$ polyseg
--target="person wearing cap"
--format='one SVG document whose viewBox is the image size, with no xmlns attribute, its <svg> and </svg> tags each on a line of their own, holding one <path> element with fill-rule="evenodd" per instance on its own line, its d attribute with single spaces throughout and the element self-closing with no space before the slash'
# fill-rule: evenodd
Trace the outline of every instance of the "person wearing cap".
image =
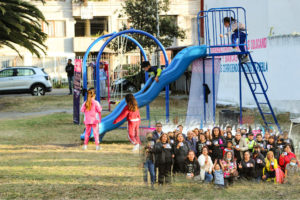
<svg viewBox="0 0 300 200">
<path fill-rule="evenodd" d="M 254 139 L 254 134 L 253 133 L 249 133 L 248 136 L 249 137 L 245 139 L 247 143 L 248 147 L 248 149 L 250 152 L 251 154 L 253 151 L 253 149 L 256 144 L 256 143 Z"/>
<path fill-rule="evenodd" d="M 258 183 L 259 182 L 262 180 L 263 173 L 263 170 L 265 166 L 265 159 L 261 152 L 260 153 L 261 146 L 257 144 L 257 145 L 254 146 L 253 157 L 254 162 L 255 161 L 254 177 Z"/>
<path fill-rule="evenodd" d="M 159 78 L 161 74 L 162 70 L 160 67 L 152 66 L 152 68 L 149 61 L 143 61 L 141 65 L 142 66 L 142 70 L 143 68 L 146 72 L 150 73 L 151 76 L 153 76 L 156 82 L 159 82 Z"/>
</svg>

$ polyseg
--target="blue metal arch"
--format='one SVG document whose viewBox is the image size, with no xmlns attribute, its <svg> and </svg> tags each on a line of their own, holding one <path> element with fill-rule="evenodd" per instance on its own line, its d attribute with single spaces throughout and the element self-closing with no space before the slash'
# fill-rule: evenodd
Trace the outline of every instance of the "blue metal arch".
<svg viewBox="0 0 300 200">
<path fill-rule="evenodd" d="M 112 34 L 108 34 L 101 36 L 98 38 L 92 43 L 90 45 L 86 51 L 83 58 L 82 73 L 83 71 L 83 89 L 87 89 L 87 75 L 86 73 L 87 69 L 86 71 L 87 64 L 86 62 L 89 54 L 94 45 L 96 45 L 98 42 L 107 37 L 111 37 L 111 36 L 116 33 L 110 33 Z M 86 93 L 85 95 L 85 101 L 86 99 Z"/>
<path fill-rule="evenodd" d="M 87 63 L 86 63 L 89 53 L 93 47 L 95 45 L 100 41 L 105 38 L 113 36 L 116 32 L 113 33 L 104 35 L 98 38 L 90 45 L 85 53 L 84 57 L 83 58 L 83 67 L 82 65 L 83 73 L 83 89 L 87 89 L 87 78 L 86 69 Z M 122 37 L 126 37 L 139 47 L 145 60 L 148 60 L 145 52 L 143 48 L 138 41 L 137 41 L 133 38 L 127 35 L 122 35 Z M 99 73 L 99 62 L 97 58 L 97 65 L 96 63 L 97 68 L 96 71 L 98 75 Z M 100 88 L 99 84 L 98 84 L 100 80 L 99 81 L 99 76 L 97 76 L 97 81 L 98 81 L 96 90 L 97 89 Z M 86 100 L 87 97 L 85 93 L 84 99 Z M 99 89 L 99 93 L 100 95 L 100 91 Z"/>
<path fill-rule="evenodd" d="M 96 65 L 97 82 L 96 95 L 97 100 L 100 102 L 100 82 L 98 74 L 99 74 L 99 70 L 100 60 L 104 50 L 107 45 L 115 38 L 121 35 L 125 34 L 136 33 L 144 35 L 154 40 L 155 43 L 159 46 L 163 53 L 165 60 L 165 67 L 167 67 L 169 63 L 165 49 L 158 39 L 156 38 L 152 35 L 144 31 L 140 30 L 132 29 L 128 29 L 130 30 L 125 30 L 114 34 L 103 44 L 97 56 Z"/>
</svg>

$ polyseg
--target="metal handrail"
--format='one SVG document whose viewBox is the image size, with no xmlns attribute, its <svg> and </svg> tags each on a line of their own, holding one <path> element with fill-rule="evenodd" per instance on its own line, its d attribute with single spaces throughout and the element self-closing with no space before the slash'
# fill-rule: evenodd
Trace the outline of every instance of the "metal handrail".
<svg viewBox="0 0 300 200">
<path fill-rule="evenodd" d="M 247 36 L 246 34 L 246 42 L 243 44 L 231 45 L 233 44 L 230 44 L 229 36 L 227 42 L 224 37 L 224 39 L 219 39 L 218 37 L 219 33 L 223 35 L 224 35 L 225 31 L 224 25 L 222 29 L 222 24 L 221 20 L 223 20 L 223 17 L 228 16 L 233 16 L 237 21 L 237 23 L 240 23 L 239 16 L 238 17 L 239 10 L 242 10 L 244 16 L 240 18 L 244 18 L 245 30 L 247 30 L 246 15 L 246 10 L 242 7 L 223 7 L 219 8 L 212 8 L 208 10 L 204 11 L 199 11 L 197 15 L 197 24 L 198 30 L 197 28 L 198 36 L 198 43 L 200 46 L 201 39 L 200 30 L 201 32 L 200 21 L 202 19 L 204 19 L 205 39 L 206 46 L 208 47 L 209 53 L 211 53 L 211 48 L 226 47 L 241 46 L 245 46 L 246 51 L 248 51 Z M 209 24 L 210 20 L 210 19 L 209 18 L 213 19 L 211 24 Z M 230 25 L 228 32 L 231 32 L 231 27 Z M 237 28 L 238 34 L 239 32 L 239 25 Z M 227 14 L 223 14 L 227 12 Z M 220 27 L 217 26 L 220 25 Z M 219 20 L 219 25 L 218 23 Z"/>
</svg>

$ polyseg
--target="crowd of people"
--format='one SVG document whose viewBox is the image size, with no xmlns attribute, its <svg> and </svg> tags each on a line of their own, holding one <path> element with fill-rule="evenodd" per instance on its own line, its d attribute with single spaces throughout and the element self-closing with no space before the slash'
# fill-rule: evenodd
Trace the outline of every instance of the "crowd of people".
<svg viewBox="0 0 300 200">
<path fill-rule="evenodd" d="M 185 135 L 183 132 L 183 126 L 179 125 L 175 131 L 163 133 L 161 123 L 156 123 L 156 130 L 146 135 L 146 143 L 143 148 L 144 180 L 148 185 L 148 173 L 150 173 L 150 180 L 152 187 L 157 181 L 159 185 L 171 183 L 174 177 L 178 175 L 184 175 L 186 178 L 197 182 L 212 183 L 217 187 L 227 187 L 241 180 L 259 182 L 264 181 L 278 183 L 286 183 L 290 182 L 297 177 L 300 164 L 295 155 L 293 141 L 286 132 L 277 136 L 271 131 L 266 131 L 263 135 L 259 133 L 255 135 L 246 129 L 237 129 L 235 135 L 232 134 L 232 128 L 228 125 L 225 131 L 216 126 L 211 130 L 194 129 L 189 131 Z"/>
</svg>

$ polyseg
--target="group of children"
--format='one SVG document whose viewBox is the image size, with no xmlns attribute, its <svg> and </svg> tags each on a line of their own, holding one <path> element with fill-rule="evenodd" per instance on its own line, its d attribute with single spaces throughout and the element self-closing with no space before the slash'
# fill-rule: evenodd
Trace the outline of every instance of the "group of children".
<svg viewBox="0 0 300 200">
<path fill-rule="evenodd" d="M 201 129 L 195 129 L 192 131 L 188 131 L 186 136 L 182 133 L 183 127 L 180 125 L 174 132 L 163 133 L 161 123 L 157 123 L 155 132 L 147 134 L 147 141 L 143 149 L 144 177 L 145 184 L 147 183 L 148 171 L 150 174 L 152 187 L 158 177 L 158 184 L 162 184 L 171 183 L 172 177 L 176 177 L 179 174 L 183 175 L 188 179 L 209 183 L 213 181 L 217 187 L 226 187 L 239 180 L 256 181 L 271 181 L 277 183 L 291 182 L 291 180 L 298 175 L 298 168 L 300 164 L 294 153 L 294 148 L 292 139 L 288 138 L 288 133 L 286 132 L 282 135 L 277 136 L 267 131 L 265 132 L 264 137 L 260 133 L 255 136 L 251 131 L 249 132 L 245 129 L 238 129 L 234 137 L 230 125 L 224 131 L 218 127 L 205 131 Z"/>
<path fill-rule="evenodd" d="M 87 92 L 87 99 L 82 105 L 81 110 L 84 114 L 85 133 L 84 143 L 83 150 L 87 150 L 87 147 L 92 129 L 94 137 L 96 146 L 96 150 L 100 150 L 99 141 L 99 124 L 101 121 L 101 114 L 102 108 L 98 101 L 94 100 L 96 96 L 94 88 L 90 88 Z M 114 125 L 120 122 L 125 118 L 126 118 L 128 122 L 128 137 L 130 141 L 134 146 L 133 150 L 138 150 L 140 146 L 141 142 L 139 136 L 140 115 L 137 102 L 135 98 L 132 94 L 127 94 L 125 97 L 126 104 L 127 104 L 121 112 L 119 116 L 113 121 Z"/>
<path fill-rule="evenodd" d="M 101 121 L 101 114 L 102 108 L 99 103 L 95 99 L 96 96 L 94 88 L 90 88 L 87 92 L 87 99 L 82 105 L 81 110 L 84 114 L 84 123 L 86 127 L 85 132 L 85 136 L 83 149 L 86 150 L 87 146 L 92 130 L 93 130 L 93 134 L 95 139 L 96 146 L 96 150 L 100 150 L 99 141 L 99 124 Z M 141 142 L 139 136 L 139 130 L 140 120 L 141 120 L 137 102 L 133 94 L 127 94 L 125 97 L 126 104 L 127 104 L 120 114 L 113 122 L 113 124 L 120 123 L 125 117 L 128 122 L 128 136 L 129 140 L 134 146 L 133 150 L 135 151 L 139 150 Z M 150 63 L 149 61 L 145 61 L 140 65 L 145 71 L 149 72 L 156 82 L 158 82 L 162 70 L 158 67 L 151 67 Z M 104 68 L 102 63 L 100 69 L 101 74 L 105 74 Z M 103 89 L 101 85 L 101 91 L 105 92 L 105 88 Z M 102 80 L 106 81 L 106 78 Z M 101 95 L 102 98 L 102 92 Z"/>
</svg>

